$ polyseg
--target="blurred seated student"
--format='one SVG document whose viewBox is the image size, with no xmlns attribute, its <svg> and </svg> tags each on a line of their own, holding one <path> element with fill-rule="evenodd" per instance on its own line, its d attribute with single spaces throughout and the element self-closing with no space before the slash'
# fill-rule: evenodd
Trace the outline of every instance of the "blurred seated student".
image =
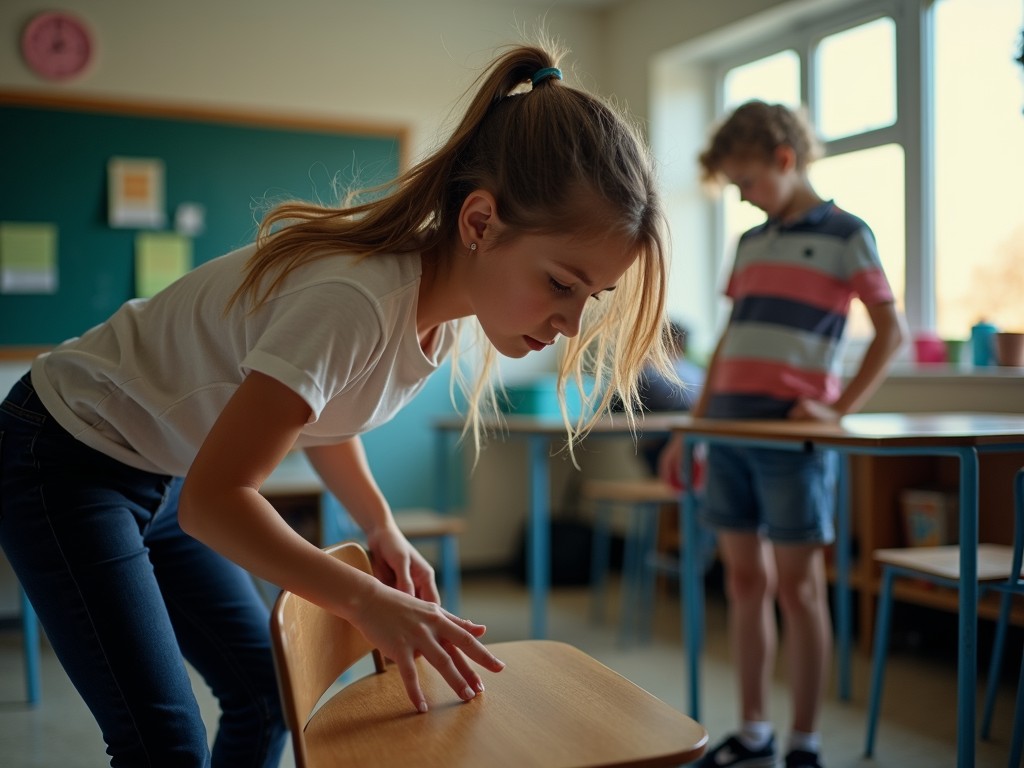
<svg viewBox="0 0 1024 768">
<path fill-rule="evenodd" d="M 687 356 L 688 329 L 681 323 L 671 319 L 664 328 L 666 350 L 671 359 L 678 381 L 672 380 L 650 366 L 644 367 L 638 382 L 638 403 L 643 412 L 680 412 L 689 411 L 699 398 L 705 377 L 705 370 Z M 667 438 L 641 439 L 638 449 L 652 475 L 657 475 L 659 454 L 667 442 Z M 621 411 L 621 405 L 617 400 L 613 409 Z"/>
<path fill-rule="evenodd" d="M 687 353 L 689 330 L 677 320 L 669 320 L 664 329 L 664 343 L 678 381 L 674 381 L 650 366 L 643 368 L 638 383 L 638 401 L 643 412 L 689 412 L 699 399 L 705 379 L 705 369 L 690 358 Z M 658 477 L 659 457 L 669 441 L 669 436 L 655 438 L 651 437 L 639 439 L 637 450 L 651 476 Z M 705 572 L 714 563 L 716 555 L 716 542 L 714 532 L 704 525 L 698 525 L 699 540 L 697 549 Z M 700 445 L 695 453 L 693 471 L 695 486 L 701 489 L 704 473 L 704 450 Z M 672 536 L 677 525 L 677 517 L 669 510 L 663 510 L 661 521 L 661 537 Z M 615 408 L 621 408 L 616 401 Z"/>
</svg>

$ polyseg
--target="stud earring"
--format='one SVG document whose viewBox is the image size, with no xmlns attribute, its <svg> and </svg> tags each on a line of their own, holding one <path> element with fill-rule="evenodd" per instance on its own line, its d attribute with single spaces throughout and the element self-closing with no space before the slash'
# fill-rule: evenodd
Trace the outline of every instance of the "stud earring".
<svg viewBox="0 0 1024 768">
<path fill-rule="evenodd" d="M 474 253 L 477 249 L 477 243 L 472 241 L 469 245 L 469 250 Z"/>
</svg>

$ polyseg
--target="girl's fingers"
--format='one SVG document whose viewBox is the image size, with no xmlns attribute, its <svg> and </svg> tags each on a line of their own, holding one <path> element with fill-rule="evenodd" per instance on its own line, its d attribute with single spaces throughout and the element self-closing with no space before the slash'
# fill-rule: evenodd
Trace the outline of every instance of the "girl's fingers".
<svg viewBox="0 0 1024 768">
<path fill-rule="evenodd" d="M 486 626 L 478 624 L 468 619 L 457 616 L 442 608 L 443 614 L 451 621 L 464 630 L 468 632 L 475 637 L 479 637 L 486 633 Z"/>
<path fill-rule="evenodd" d="M 395 576 L 395 587 L 399 590 L 407 594 L 415 596 L 415 591 L 413 582 L 410 573 L 410 564 L 408 558 L 402 558 L 401 562 L 397 563 L 397 567 L 393 567 Z"/>
<path fill-rule="evenodd" d="M 398 667 L 405 688 L 409 699 L 418 712 L 423 713 L 427 712 L 428 708 L 427 702 L 419 683 L 418 675 L 413 656 L 403 655 L 403 659 L 393 659 Z"/>
<path fill-rule="evenodd" d="M 449 654 L 459 673 L 475 692 L 480 693 L 484 691 L 484 685 L 482 679 L 475 669 L 468 661 L 464 655 L 458 648 L 446 643 L 443 646 L 446 652 Z"/>
<path fill-rule="evenodd" d="M 421 578 L 418 587 L 416 595 L 419 598 L 436 604 L 440 604 L 440 595 L 433 578 Z"/>
<path fill-rule="evenodd" d="M 440 673 L 442 677 L 459 697 L 465 701 L 473 699 L 479 689 L 480 682 L 478 676 L 472 674 L 468 679 L 455 663 L 453 655 L 441 645 L 431 645 L 429 651 L 424 650 L 424 658 Z"/>
<path fill-rule="evenodd" d="M 453 638 L 446 641 L 453 647 L 459 649 L 468 657 L 489 671 L 498 672 L 505 668 L 505 664 L 495 656 L 469 632 L 461 631 Z"/>
</svg>

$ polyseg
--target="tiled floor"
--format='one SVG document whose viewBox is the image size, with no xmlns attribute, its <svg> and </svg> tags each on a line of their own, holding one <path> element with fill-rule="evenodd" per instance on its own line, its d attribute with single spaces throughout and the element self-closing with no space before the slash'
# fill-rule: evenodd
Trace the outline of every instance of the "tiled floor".
<svg viewBox="0 0 1024 768">
<path fill-rule="evenodd" d="M 948 657 L 902 651 L 891 657 L 875 759 L 862 758 L 869 660 L 855 653 L 853 701 L 840 703 L 831 689 L 821 722 L 828 768 L 932 768 L 955 765 L 955 669 Z M 23 688 L 19 632 L 0 631 L 0 763 L 7 768 L 91 768 L 106 765 L 104 747 L 94 722 L 48 650 L 43 655 L 43 702 L 33 710 L 22 704 Z M 642 645 L 621 646 L 613 623 L 595 627 L 589 620 L 589 592 L 584 588 L 558 588 L 552 596 L 549 624 L 551 636 L 577 645 L 674 706 L 684 709 L 684 661 L 680 648 L 680 622 L 677 602 L 668 596 L 660 600 L 652 642 Z M 488 625 L 487 641 L 523 639 L 529 625 L 529 609 L 526 592 L 518 583 L 502 577 L 476 576 L 465 579 L 462 614 Z M 709 596 L 703 721 L 714 741 L 735 724 L 736 699 L 724 631 L 724 606 L 720 598 Z M 1000 693 L 991 742 L 979 742 L 976 766 L 1005 767 L 1013 706 L 1013 686 L 1007 681 Z M 785 687 L 778 685 L 773 695 L 772 708 L 784 738 L 788 705 Z M 216 704 L 198 679 L 197 690 L 209 723 L 216 721 Z M 294 766 L 289 752 L 281 766 Z"/>
</svg>

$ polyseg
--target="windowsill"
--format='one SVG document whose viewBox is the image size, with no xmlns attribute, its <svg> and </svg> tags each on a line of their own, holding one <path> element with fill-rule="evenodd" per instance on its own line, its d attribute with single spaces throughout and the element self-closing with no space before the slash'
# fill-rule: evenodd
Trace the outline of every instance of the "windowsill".
<svg viewBox="0 0 1024 768">
<path fill-rule="evenodd" d="M 947 364 L 927 364 L 897 363 L 888 373 L 887 379 L 903 379 L 924 380 L 940 382 L 999 382 L 1018 383 L 1024 380 L 1024 368 L 994 366 L 977 368 L 952 366 Z"/>
</svg>

